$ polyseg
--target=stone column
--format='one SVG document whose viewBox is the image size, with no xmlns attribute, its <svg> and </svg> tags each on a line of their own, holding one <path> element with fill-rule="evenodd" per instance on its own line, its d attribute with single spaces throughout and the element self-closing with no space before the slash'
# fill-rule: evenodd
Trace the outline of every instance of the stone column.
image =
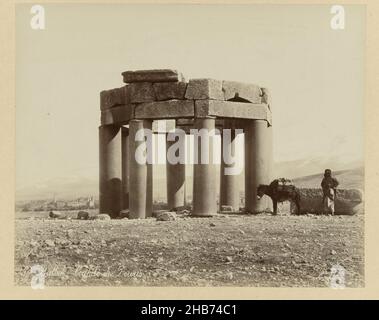
<svg viewBox="0 0 379 320">
<path fill-rule="evenodd" d="M 224 120 L 224 129 L 231 129 L 231 138 L 228 142 L 224 137 L 224 132 L 221 133 L 221 156 L 220 179 L 220 199 L 219 203 L 221 212 L 222 206 L 228 206 L 232 207 L 234 212 L 239 212 L 239 185 L 238 181 L 239 175 L 224 174 L 226 169 L 231 170 L 235 167 L 235 163 L 230 164 L 231 157 L 235 157 L 235 140 L 236 136 L 234 127 L 230 121 Z"/>
<path fill-rule="evenodd" d="M 273 174 L 273 128 L 272 126 L 268 126 L 267 131 L 268 155 L 268 178 L 267 176 L 268 181 L 267 184 L 272 183 L 270 182 L 274 179 Z M 267 206 L 272 213 L 273 211 L 273 206 L 272 199 L 268 196 L 264 198 L 266 198 Z"/>
<path fill-rule="evenodd" d="M 174 210 L 185 206 L 185 163 L 181 163 L 171 164 L 167 158 L 166 167 L 167 196 L 168 210 Z M 184 137 L 176 137 L 176 141 L 168 141 L 166 138 L 166 155 L 168 156 L 169 149 L 172 145 L 177 144 L 181 145 L 177 145 L 181 152 L 185 152 L 185 134 Z M 183 159 L 185 159 L 185 153 L 180 156 Z"/>
<path fill-rule="evenodd" d="M 144 130 L 140 134 L 143 132 L 147 133 L 146 129 L 149 129 L 151 134 L 152 122 L 147 120 L 131 120 L 129 123 L 129 153 L 130 151 L 129 160 L 130 158 L 129 167 L 129 209 L 130 211 L 129 218 L 145 218 L 152 215 L 152 164 L 144 163 L 139 163 L 135 156 L 142 155 L 144 150 L 147 156 L 148 147 L 146 136 L 143 141 L 136 141 L 136 135 L 139 130 Z M 150 135 L 150 142 L 152 138 Z"/>
<path fill-rule="evenodd" d="M 268 133 L 267 140 L 269 144 L 269 155 L 268 159 L 269 171 L 269 178 L 268 178 L 270 182 L 274 179 L 273 174 L 273 128 L 271 123 L 271 126 L 268 126 Z M 264 103 L 268 104 L 268 106 L 271 112 L 272 112 L 272 104 L 271 97 L 270 93 L 268 89 L 263 87 L 261 88 L 262 92 L 262 103 Z M 272 201 L 270 197 L 266 197 L 268 205 L 268 206 L 272 212 L 273 210 L 273 205 Z M 272 119 L 271 122 L 272 124 Z"/>
<path fill-rule="evenodd" d="M 267 209 L 267 202 L 264 197 L 260 200 L 257 199 L 257 188 L 259 184 L 270 184 L 270 166 L 271 156 L 270 152 L 271 144 L 269 140 L 269 136 L 267 122 L 264 120 L 250 120 L 246 122 L 245 131 L 245 209 L 247 212 L 256 213 L 261 212 Z"/>
<path fill-rule="evenodd" d="M 197 139 L 198 143 L 195 142 L 195 156 L 197 153 L 197 163 L 194 164 L 193 197 L 193 215 L 198 216 L 210 216 L 217 213 L 216 196 L 216 168 L 213 162 L 213 149 L 214 137 L 209 137 L 209 132 L 215 129 L 215 118 L 199 118 L 195 120 L 195 125 L 196 129 L 201 130 L 208 133 L 208 136 L 206 135 L 202 137 L 194 135 L 195 140 Z M 202 157 L 207 151 L 209 155 L 208 163 L 201 163 Z"/>
<path fill-rule="evenodd" d="M 99 197 L 100 205 L 100 213 L 107 213 L 113 218 L 117 217 L 122 208 L 122 184 L 121 151 L 121 131 L 119 126 L 107 125 L 99 127 L 99 189 L 100 193 Z"/>
<path fill-rule="evenodd" d="M 129 209 L 129 155 L 129 128 L 123 127 L 122 128 L 122 201 L 123 199 L 122 208 L 125 209 Z"/>
</svg>

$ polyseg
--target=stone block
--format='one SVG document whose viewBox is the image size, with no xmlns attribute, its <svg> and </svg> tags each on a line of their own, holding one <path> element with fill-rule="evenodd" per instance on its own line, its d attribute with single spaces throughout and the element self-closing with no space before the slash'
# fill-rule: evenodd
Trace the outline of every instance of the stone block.
<svg viewBox="0 0 379 320">
<path fill-rule="evenodd" d="M 248 84 L 239 82 L 229 81 L 223 81 L 222 85 L 222 89 L 224 93 L 224 99 L 229 100 L 234 99 L 235 101 L 244 102 L 257 103 L 261 103 L 261 90 L 259 86 L 252 84 Z"/>
<path fill-rule="evenodd" d="M 337 189 L 335 201 L 335 213 L 345 215 L 352 215 L 362 212 L 363 194 L 360 190 L 354 189 Z M 299 188 L 300 198 L 301 200 L 300 205 L 301 209 L 301 213 L 306 213 L 319 214 L 323 213 L 323 205 L 322 198 L 323 200 L 322 192 L 321 188 Z M 293 210 L 294 204 L 291 203 L 291 211 Z"/>
<path fill-rule="evenodd" d="M 122 73 L 124 83 L 150 82 L 171 82 L 184 81 L 183 75 L 176 70 L 166 69 L 157 69 L 155 70 L 149 70 L 127 71 Z"/>
<path fill-rule="evenodd" d="M 130 213 L 129 209 L 123 209 L 125 210 L 121 210 L 119 214 L 118 218 L 123 219 L 128 219 L 130 214 Z"/>
<path fill-rule="evenodd" d="M 222 89 L 222 81 L 211 79 L 190 79 L 187 87 L 185 97 L 187 99 L 201 100 L 206 99 L 224 100 L 224 95 Z"/>
<path fill-rule="evenodd" d="M 101 125 L 118 124 L 123 125 L 121 124 L 126 124 L 132 119 L 133 115 L 133 113 L 134 105 L 128 104 L 130 105 L 127 105 L 117 106 L 110 109 L 105 110 L 101 112 Z"/>
<path fill-rule="evenodd" d="M 190 118 L 194 117 L 194 101 L 186 100 L 169 100 L 167 101 L 153 102 L 143 103 L 136 105 L 134 113 L 134 117 L 137 119 L 158 119 L 183 118 Z"/>
<path fill-rule="evenodd" d="M 229 205 L 222 205 L 220 209 L 220 212 L 223 213 L 233 212 L 235 211 L 233 207 Z"/>
<path fill-rule="evenodd" d="M 122 105 L 130 103 L 130 99 L 129 90 L 128 86 L 122 86 L 124 87 L 107 90 L 105 90 L 100 92 L 100 108 L 101 110 L 105 110 L 111 108 L 115 106 Z"/>
<path fill-rule="evenodd" d="M 67 213 L 53 210 L 49 212 L 49 216 L 50 218 L 59 219 L 66 219 L 67 217 Z"/>
<path fill-rule="evenodd" d="M 89 218 L 89 213 L 85 211 L 79 211 L 77 215 L 77 219 L 80 220 L 88 220 Z"/>
<path fill-rule="evenodd" d="M 180 99 L 178 100 L 184 99 L 185 94 L 187 86 L 187 83 L 183 82 L 165 82 L 160 83 L 155 83 L 153 86 L 155 92 L 156 100 L 161 101 L 173 99 Z"/>
<path fill-rule="evenodd" d="M 101 213 L 96 215 L 92 218 L 95 220 L 111 220 L 111 218 L 109 214 Z"/>
<path fill-rule="evenodd" d="M 262 98 L 261 96 L 262 102 L 263 103 L 265 103 L 269 105 L 270 108 L 271 101 L 271 97 L 268 89 L 266 88 L 261 88 L 262 92 Z"/>
<path fill-rule="evenodd" d="M 225 101 L 209 100 L 197 100 L 195 103 L 195 116 L 199 118 L 212 117 L 230 118 L 243 119 L 266 120 L 270 123 L 270 111 L 266 104 L 257 104 L 238 102 Z"/>
<path fill-rule="evenodd" d="M 167 212 L 167 210 L 163 210 L 164 209 L 160 210 L 154 210 L 152 213 L 152 217 L 158 218 L 156 217 L 162 213 Z"/>
<path fill-rule="evenodd" d="M 157 215 L 156 220 L 159 221 L 172 221 L 176 220 L 176 214 L 175 212 L 165 211 L 167 212 L 162 212 Z"/>
<path fill-rule="evenodd" d="M 138 103 L 155 101 L 156 99 L 153 84 L 148 82 L 142 82 L 140 83 L 133 83 L 128 86 L 130 90 L 130 99 L 131 103 Z"/>
</svg>

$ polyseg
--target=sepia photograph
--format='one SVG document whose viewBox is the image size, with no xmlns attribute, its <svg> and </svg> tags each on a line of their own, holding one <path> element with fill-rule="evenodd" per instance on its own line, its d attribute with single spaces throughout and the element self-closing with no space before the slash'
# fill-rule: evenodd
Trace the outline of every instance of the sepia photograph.
<svg viewBox="0 0 379 320">
<path fill-rule="evenodd" d="M 15 6 L 15 143 L 14 286 L 38 289 L 53 287 L 207 287 L 328 288 L 365 288 L 365 127 L 364 114 L 366 86 L 366 6 L 321 4 L 80 4 L 22 3 Z"/>
</svg>

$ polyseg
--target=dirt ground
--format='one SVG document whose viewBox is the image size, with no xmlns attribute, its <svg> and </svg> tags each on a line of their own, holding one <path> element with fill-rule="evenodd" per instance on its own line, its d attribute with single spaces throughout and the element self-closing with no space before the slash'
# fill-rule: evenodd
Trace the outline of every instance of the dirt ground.
<svg viewBox="0 0 379 320">
<path fill-rule="evenodd" d="M 130 220 L 126 219 L 106 221 L 94 220 L 55 220 L 47 218 L 47 212 L 38 214 L 34 213 L 16 215 L 15 280 L 16 285 L 30 285 L 32 276 L 30 270 L 33 265 L 41 265 L 45 270 L 45 285 L 50 286 L 83 286 L 87 285 L 124 286 L 245 286 L 286 287 L 321 287 L 330 286 L 331 268 L 338 264 L 345 269 L 345 287 L 364 287 L 364 255 L 363 216 L 318 216 L 314 215 L 296 216 L 283 215 L 273 216 L 266 214 L 246 216 L 238 215 L 221 215 L 210 218 L 192 218 L 188 216 L 180 216 L 174 221 L 158 221 L 154 218 L 139 220 Z"/>
</svg>

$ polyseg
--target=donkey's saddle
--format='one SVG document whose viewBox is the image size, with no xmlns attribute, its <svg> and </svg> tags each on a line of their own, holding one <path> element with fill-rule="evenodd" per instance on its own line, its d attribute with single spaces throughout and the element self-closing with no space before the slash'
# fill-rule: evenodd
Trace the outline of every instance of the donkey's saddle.
<svg viewBox="0 0 379 320">
<path fill-rule="evenodd" d="M 278 178 L 278 186 L 277 184 L 278 191 L 292 191 L 296 188 L 295 187 L 293 183 L 292 180 L 284 178 L 280 178 L 279 180 Z"/>
</svg>

